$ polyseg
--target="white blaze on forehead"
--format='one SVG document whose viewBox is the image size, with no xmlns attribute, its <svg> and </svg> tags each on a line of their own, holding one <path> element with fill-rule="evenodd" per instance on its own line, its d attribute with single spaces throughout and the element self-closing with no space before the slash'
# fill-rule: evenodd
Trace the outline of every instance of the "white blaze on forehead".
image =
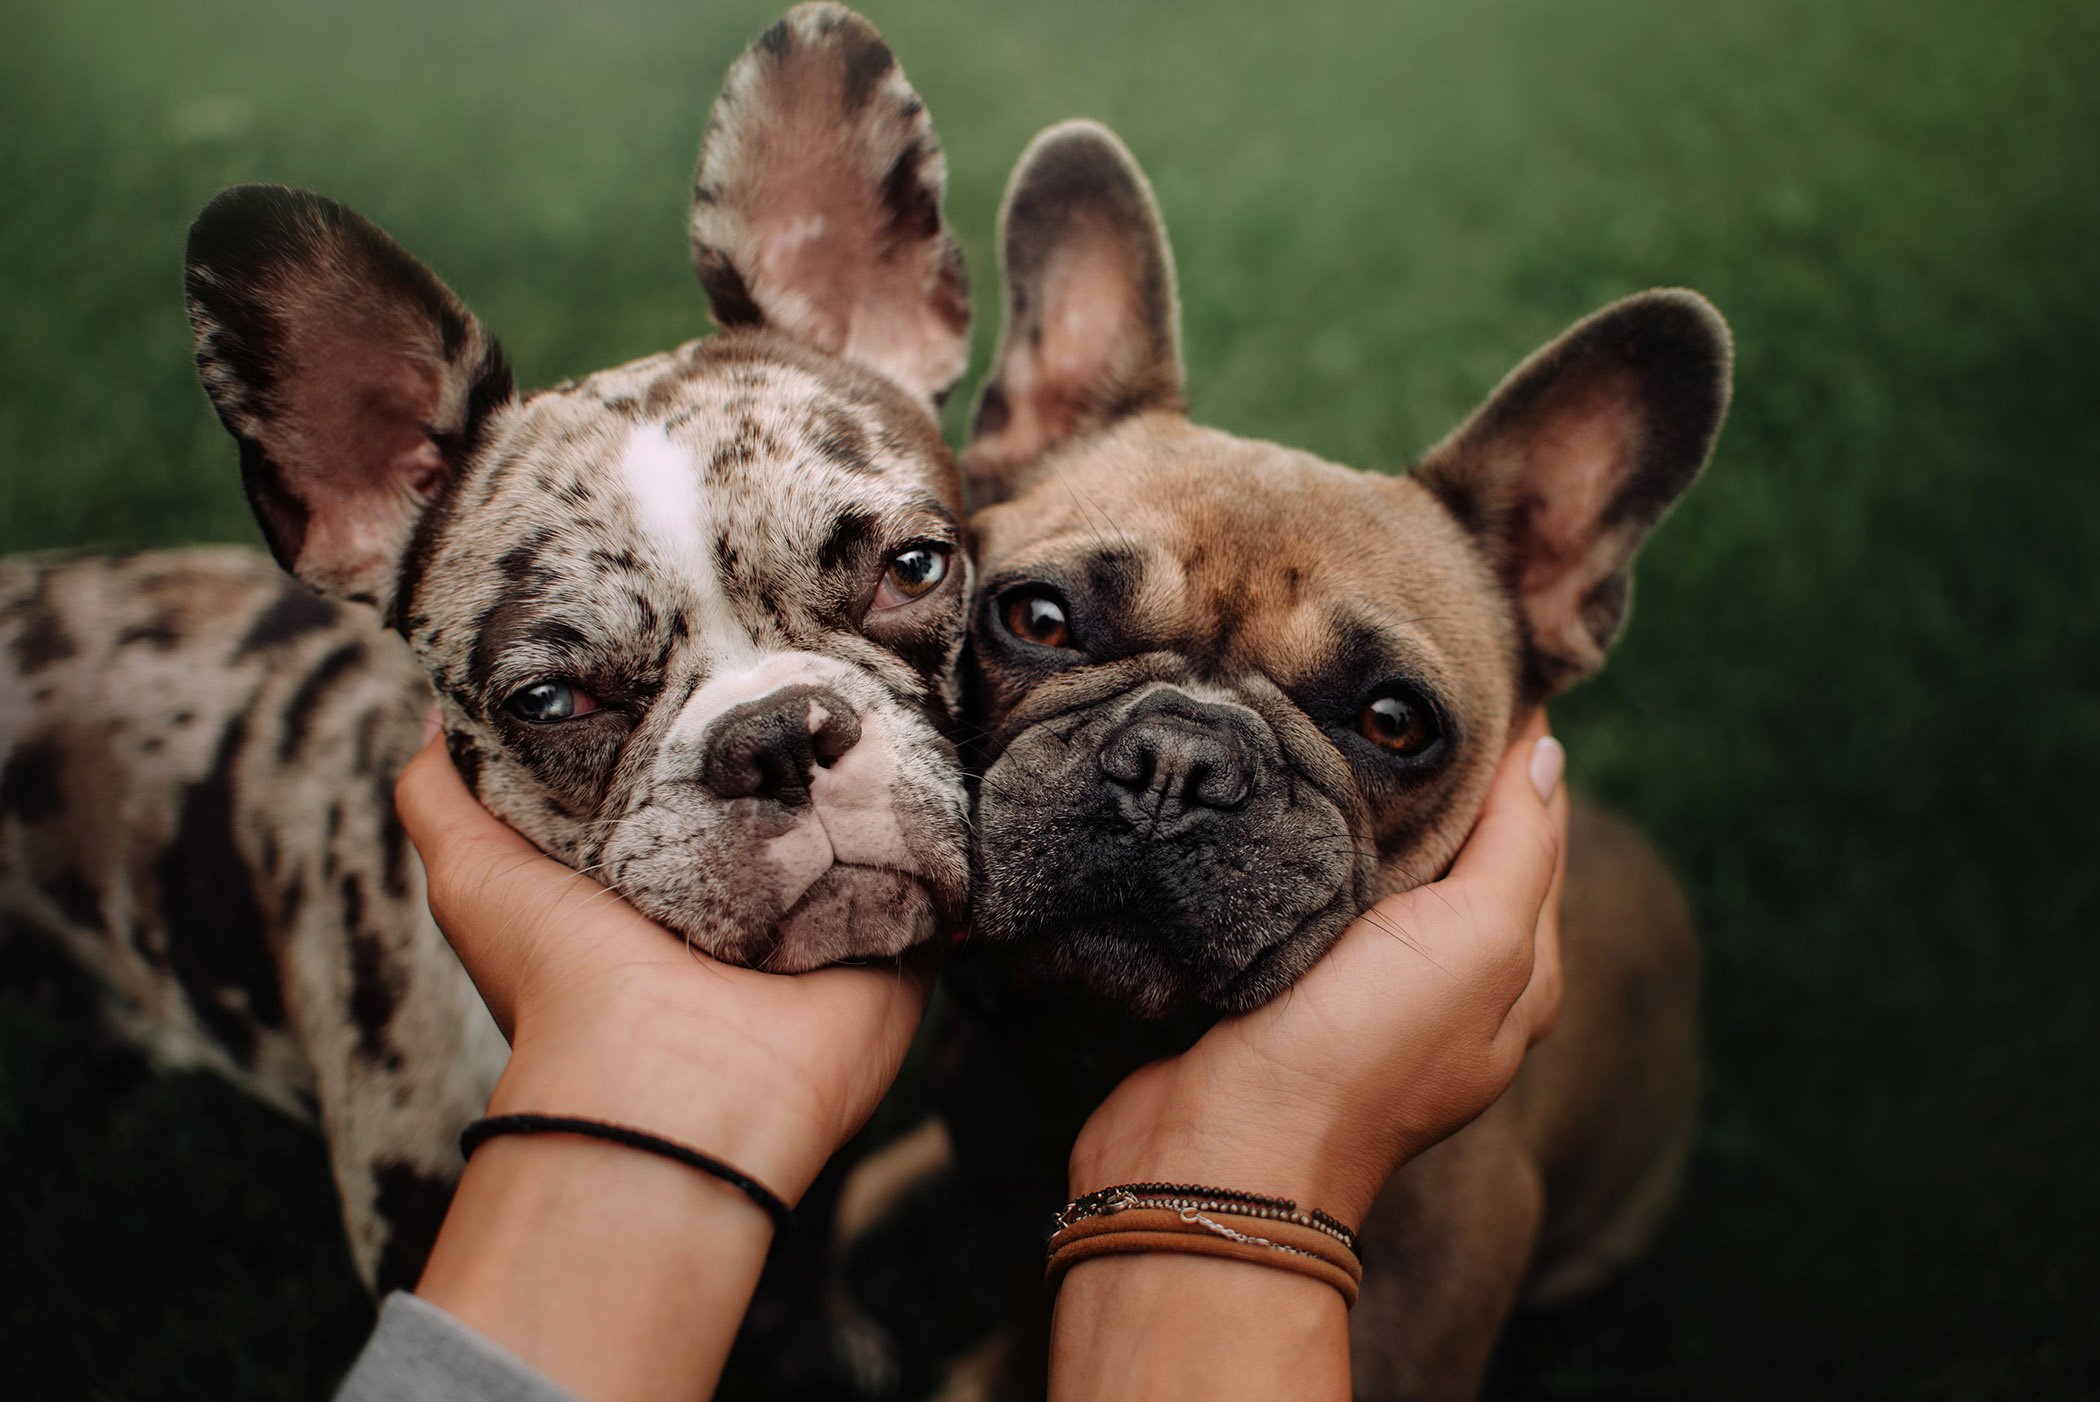
<svg viewBox="0 0 2100 1402">
<path fill-rule="evenodd" d="M 705 529 L 706 505 L 701 496 L 699 467 L 691 450 L 674 442 L 661 425 L 651 424 L 636 427 L 629 436 L 619 464 L 639 523 L 651 545 L 678 574 L 690 577 L 712 572 L 714 564 Z"/>
<path fill-rule="evenodd" d="M 692 609 L 691 625 L 710 652 L 719 658 L 750 657 L 753 641 L 727 604 L 712 541 L 715 530 L 713 503 L 703 488 L 701 468 L 692 449 L 672 439 L 660 424 L 644 424 L 631 431 L 619 462 L 620 475 L 636 520 L 657 564 L 686 584 Z"/>
</svg>

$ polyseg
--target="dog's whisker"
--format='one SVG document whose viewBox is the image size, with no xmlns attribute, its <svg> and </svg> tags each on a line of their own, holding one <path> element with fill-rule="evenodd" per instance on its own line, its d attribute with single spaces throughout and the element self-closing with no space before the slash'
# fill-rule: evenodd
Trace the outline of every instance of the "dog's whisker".
<svg viewBox="0 0 2100 1402">
<path fill-rule="evenodd" d="M 1417 938 L 1374 909 L 1364 911 L 1360 917 L 1409 948 L 1449 978 L 1456 979 L 1451 971 L 1433 957 Z"/>
</svg>

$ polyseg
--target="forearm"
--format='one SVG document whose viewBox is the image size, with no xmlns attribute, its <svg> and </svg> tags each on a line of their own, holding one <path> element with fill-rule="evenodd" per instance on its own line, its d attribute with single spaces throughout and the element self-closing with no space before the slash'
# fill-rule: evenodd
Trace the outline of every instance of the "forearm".
<svg viewBox="0 0 2100 1402">
<path fill-rule="evenodd" d="M 771 1240 L 771 1223 L 758 1207 L 734 1188 L 677 1163 L 624 1147 L 563 1135 L 491 1139 L 470 1161 L 417 1293 L 587 1400 L 709 1395 L 746 1309 Z"/>
<path fill-rule="evenodd" d="M 708 1396 L 748 1306 L 772 1238 L 771 1218 L 739 1189 L 692 1167 L 640 1149 L 558 1132 L 490 1138 L 473 1155 L 416 1292 L 586 1400 Z M 769 1110 L 762 1077 L 709 1073 L 688 1083 L 679 1073 L 696 1061 L 668 1029 L 645 1021 L 605 1042 L 568 1042 L 554 1047 L 521 1041 L 488 1108 L 493 1115 L 526 1112 L 570 1114 L 631 1126 L 718 1156 L 791 1197 L 799 1196 L 830 1146 L 795 1116 Z"/>
<path fill-rule="evenodd" d="M 1090 1402 L 1094 1399 L 1142 1397 L 1151 1402 L 1232 1402 L 1236 1399 L 1347 1399 L 1350 1392 L 1346 1306 L 1334 1288 L 1302 1275 L 1243 1262 L 1180 1254 L 1153 1253 L 1096 1258 L 1073 1266 L 1059 1290 L 1052 1324 L 1051 1402 Z"/>
</svg>

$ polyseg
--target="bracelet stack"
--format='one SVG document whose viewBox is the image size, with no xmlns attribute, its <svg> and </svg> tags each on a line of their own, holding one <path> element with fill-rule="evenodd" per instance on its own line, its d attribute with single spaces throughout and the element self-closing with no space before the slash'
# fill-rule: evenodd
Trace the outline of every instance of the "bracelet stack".
<svg viewBox="0 0 2100 1402">
<path fill-rule="evenodd" d="M 1048 1245 L 1046 1281 L 1053 1291 L 1074 1264 L 1100 1256 L 1161 1251 L 1236 1259 L 1302 1274 L 1334 1287 L 1353 1308 L 1363 1276 L 1356 1232 L 1318 1210 L 1300 1211 L 1292 1200 L 1188 1184 L 1140 1183 L 1104 1188 L 1075 1199 L 1057 1215 Z"/>
</svg>

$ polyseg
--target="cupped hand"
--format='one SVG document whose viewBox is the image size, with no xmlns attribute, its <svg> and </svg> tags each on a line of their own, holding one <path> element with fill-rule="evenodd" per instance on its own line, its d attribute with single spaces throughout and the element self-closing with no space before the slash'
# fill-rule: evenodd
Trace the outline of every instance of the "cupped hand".
<svg viewBox="0 0 2100 1402">
<path fill-rule="evenodd" d="M 436 739 L 411 761 L 396 785 L 397 809 L 426 866 L 431 910 L 514 1049 L 489 1111 L 580 1115 L 624 1123 L 705 1150 L 736 1165 L 793 1202 L 829 1156 L 863 1123 L 896 1075 L 924 1011 L 933 973 L 930 952 L 889 963 L 778 976 L 724 964 L 701 953 L 594 881 L 550 859 L 484 809 L 465 787 Z"/>
<path fill-rule="evenodd" d="M 1385 899 L 1366 911 L 1293 989 L 1258 1010 L 1214 1025 L 1189 1052 L 1143 1067 L 1124 1081 L 1086 1122 L 1071 1154 L 1072 1193 L 1133 1181 L 1194 1182 L 1288 1197 L 1359 1223 L 1381 1185 L 1400 1164 L 1469 1122 L 1506 1090 L 1529 1048 L 1554 1022 L 1560 999 L 1559 911 L 1568 809 L 1561 778 L 1562 754 L 1539 713 L 1506 752 L 1472 835 L 1445 879 Z"/>
</svg>

